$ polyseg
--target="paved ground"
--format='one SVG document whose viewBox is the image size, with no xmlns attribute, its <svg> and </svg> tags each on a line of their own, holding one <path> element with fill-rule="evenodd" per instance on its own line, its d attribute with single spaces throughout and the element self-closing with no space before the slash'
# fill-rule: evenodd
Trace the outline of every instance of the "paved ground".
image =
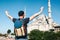
<svg viewBox="0 0 60 40">
<path fill-rule="evenodd" d="M 0 37 L 0 40 L 16 40 L 14 38 L 2 37 Z"/>
</svg>

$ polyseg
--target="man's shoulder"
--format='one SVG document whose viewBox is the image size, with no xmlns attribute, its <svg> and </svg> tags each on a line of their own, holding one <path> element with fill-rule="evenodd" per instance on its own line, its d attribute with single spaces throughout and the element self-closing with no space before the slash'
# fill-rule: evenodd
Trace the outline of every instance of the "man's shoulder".
<svg viewBox="0 0 60 40">
<path fill-rule="evenodd" d="M 23 18 L 25 19 L 29 19 L 29 17 L 27 18 Z"/>
<path fill-rule="evenodd" d="M 12 22 L 13 21 L 14 23 L 17 19 L 18 18 L 13 18 Z"/>
<path fill-rule="evenodd" d="M 24 18 L 24 22 L 26 23 L 29 23 L 29 18 Z"/>
</svg>

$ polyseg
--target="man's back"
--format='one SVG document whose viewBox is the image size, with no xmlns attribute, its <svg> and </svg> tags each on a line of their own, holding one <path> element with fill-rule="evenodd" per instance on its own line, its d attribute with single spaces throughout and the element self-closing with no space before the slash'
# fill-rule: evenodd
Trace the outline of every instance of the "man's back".
<svg viewBox="0 0 60 40">
<path fill-rule="evenodd" d="M 18 19 L 14 18 L 13 19 L 14 24 L 17 20 L 21 20 L 22 22 L 22 26 L 18 28 L 15 27 L 17 26 L 14 26 L 15 30 L 15 35 L 17 39 L 20 38 L 27 38 L 27 23 L 29 22 L 29 18 L 22 19 Z M 17 24 L 18 26 L 18 23 Z"/>
</svg>

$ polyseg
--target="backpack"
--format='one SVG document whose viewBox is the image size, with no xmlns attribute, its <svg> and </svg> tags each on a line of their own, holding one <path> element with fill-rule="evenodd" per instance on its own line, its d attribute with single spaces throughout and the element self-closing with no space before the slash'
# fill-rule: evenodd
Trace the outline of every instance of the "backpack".
<svg viewBox="0 0 60 40">
<path fill-rule="evenodd" d="M 23 20 L 24 19 L 20 20 L 17 19 L 14 24 L 15 29 L 14 29 L 16 37 L 17 36 L 25 36 L 25 33 L 23 24 Z"/>
</svg>

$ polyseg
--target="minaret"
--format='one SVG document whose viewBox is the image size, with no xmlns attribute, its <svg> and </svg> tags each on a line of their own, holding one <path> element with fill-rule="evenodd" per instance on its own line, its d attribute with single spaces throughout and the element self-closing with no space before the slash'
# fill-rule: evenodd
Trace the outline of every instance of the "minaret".
<svg viewBox="0 0 60 40">
<path fill-rule="evenodd" d="M 49 29 L 53 29 L 53 25 L 52 24 L 53 22 L 51 14 L 51 7 L 50 0 L 48 0 L 48 19 L 49 25 Z"/>
<path fill-rule="evenodd" d="M 48 17 L 51 18 L 51 7 L 50 0 L 48 0 Z"/>
</svg>

